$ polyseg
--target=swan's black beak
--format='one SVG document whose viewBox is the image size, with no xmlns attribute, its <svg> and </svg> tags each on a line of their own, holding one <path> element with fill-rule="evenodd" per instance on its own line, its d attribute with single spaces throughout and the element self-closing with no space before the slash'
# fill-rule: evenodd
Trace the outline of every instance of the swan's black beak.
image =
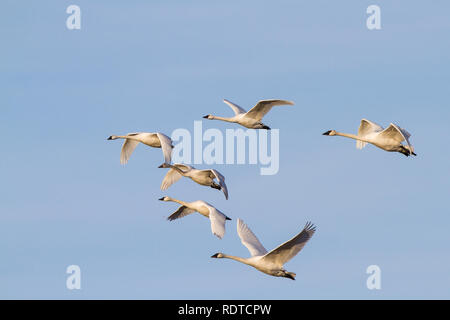
<svg viewBox="0 0 450 320">
<path fill-rule="evenodd" d="M 164 168 L 164 164 L 165 163 L 161 164 L 158 168 Z"/>
<path fill-rule="evenodd" d="M 413 152 L 412 151 L 412 155 L 417 156 L 417 154 Z"/>
<path fill-rule="evenodd" d="M 217 258 L 218 257 L 218 253 L 217 253 L 213 255 L 212 254 L 211 258 Z"/>
<path fill-rule="evenodd" d="M 207 116 L 203 116 L 203 118 L 208 119 L 209 115 L 205 115 Z"/>
<path fill-rule="evenodd" d="M 323 135 L 329 135 L 331 132 L 331 130 L 328 131 L 322 134 Z"/>
<path fill-rule="evenodd" d="M 163 201 L 164 199 L 164 197 L 160 198 L 157 200 Z"/>
<path fill-rule="evenodd" d="M 106 139 L 108 140 L 112 140 L 112 136 L 110 136 Z"/>
<path fill-rule="evenodd" d="M 271 130 L 271 128 L 265 125 L 261 128 L 268 130 Z"/>
<path fill-rule="evenodd" d="M 226 216 L 226 220 L 233 220 L 231 218 L 227 217 Z"/>
</svg>

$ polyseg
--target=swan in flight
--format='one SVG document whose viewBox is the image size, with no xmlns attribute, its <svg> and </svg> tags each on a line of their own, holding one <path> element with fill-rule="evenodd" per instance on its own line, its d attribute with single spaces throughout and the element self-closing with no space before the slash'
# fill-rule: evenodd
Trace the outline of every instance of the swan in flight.
<svg viewBox="0 0 450 320">
<path fill-rule="evenodd" d="M 251 258 L 242 258 L 221 253 L 217 253 L 212 256 L 212 258 L 227 258 L 249 265 L 266 274 L 278 277 L 284 277 L 295 280 L 296 273 L 286 271 L 282 266 L 296 255 L 305 245 L 315 232 L 315 227 L 312 223 L 308 222 L 300 233 L 288 241 L 269 252 L 266 250 L 253 233 L 242 220 L 238 219 L 237 222 L 237 231 L 243 245 L 247 247 L 251 255 Z"/>
<path fill-rule="evenodd" d="M 120 164 L 126 164 L 134 150 L 139 143 L 139 142 L 152 147 L 158 148 L 162 148 L 164 159 L 166 163 L 171 163 L 171 155 L 173 146 L 172 141 L 169 137 L 161 133 L 151 133 L 141 132 L 139 133 L 130 133 L 125 136 L 112 135 L 106 139 L 108 140 L 125 139 L 124 143 L 121 150 Z"/>
<path fill-rule="evenodd" d="M 206 217 L 210 219 L 211 225 L 211 230 L 213 234 L 222 239 L 225 233 L 225 224 L 226 220 L 232 220 L 213 206 L 209 204 L 204 201 L 200 200 L 192 202 L 186 202 L 171 198 L 166 196 L 159 199 L 159 200 L 164 201 L 168 201 L 175 202 L 181 204 L 179 208 L 167 218 L 170 221 L 184 217 L 194 212 L 197 212 Z"/>
<path fill-rule="evenodd" d="M 208 186 L 223 191 L 226 199 L 228 200 L 228 192 L 227 187 L 225 183 L 225 177 L 216 170 L 212 169 L 200 170 L 194 168 L 188 165 L 180 164 L 176 164 L 172 165 L 168 163 L 164 163 L 158 167 L 161 168 L 170 168 L 170 169 L 164 178 L 161 185 L 161 190 L 167 190 L 171 185 L 179 180 L 182 176 L 190 178 L 197 183 L 201 185 Z M 219 184 L 215 183 L 214 180 L 216 178 Z"/>
<path fill-rule="evenodd" d="M 395 124 L 391 123 L 390 126 L 385 129 L 379 125 L 366 119 L 362 119 L 358 132 L 358 135 L 342 133 L 332 130 L 327 131 L 322 135 L 335 136 L 335 135 L 351 138 L 356 140 L 356 147 L 360 149 L 364 148 L 368 142 L 386 151 L 393 152 L 398 152 L 403 154 L 406 156 L 415 155 L 413 146 L 412 146 L 409 141 L 410 134 L 404 129 Z M 406 145 L 401 144 L 406 140 Z"/>
<path fill-rule="evenodd" d="M 239 124 L 247 128 L 254 129 L 265 129 L 269 130 L 271 128 L 261 122 L 262 118 L 270 111 L 273 106 L 288 105 L 294 105 L 294 103 L 290 101 L 284 100 L 261 100 L 250 110 L 248 112 L 239 106 L 235 104 L 228 100 L 224 99 L 223 101 L 228 105 L 229 105 L 234 112 L 235 116 L 229 118 L 210 115 L 207 115 L 202 118 L 213 120 L 220 120 Z"/>
</svg>

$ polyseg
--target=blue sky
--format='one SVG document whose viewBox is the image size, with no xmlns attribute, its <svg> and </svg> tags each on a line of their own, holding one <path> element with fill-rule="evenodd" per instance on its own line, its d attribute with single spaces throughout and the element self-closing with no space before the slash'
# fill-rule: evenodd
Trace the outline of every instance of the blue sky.
<svg viewBox="0 0 450 320">
<path fill-rule="evenodd" d="M 250 1 L 169 1 L 6 1 L 0 12 L 2 48 L 0 52 L 0 132 L 2 136 L 0 199 L 0 298 L 117 299 L 340 299 L 450 298 L 450 215 L 448 201 L 450 186 L 448 137 L 450 69 L 450 4 L 446 1 L 286 1 L 272 2 Z M 274 109 L 264 120 L 270 127 L 280 129 L 280 172 L 274 176 L 261 176 L 255 165 L 219 165 L 215 167 L 226 176 L 231 198 L 227 202 L 221 193 L 183 179 L 163 193 L 159 187 L 166 170 L 156 168 L 163 161 L 160 150 L 139 146 L 126 166 L 119 165 L 120 141 L 106 141 L 108 135 L 139 131 L 171 133 L 176 128 L 193 129 L 193 123 L 206 114 L 231 115 L 223 97 L 250 109 L 259 99 L 278 98 L 296 101 L 295 107 Z M 286 265 L 286 269 L 297 273 L 297 281 L 270 277 L 235 261 L 210 259 L 211 254 L 219 252 L 248 256 L 236 233 L 236 219 L 242 217 L 269 250 L 293 236 L 311 219 L 317 226 L 317 232 L 302 252 Z M 330 129 L 356 133 L 361 117 L 386 125 L 394 121 L 410 131 L 418 157 L 408 158 L 369 146 L 360 152 L 349 139 L 320 135 Z M 171 223 L 165 219 L 177 206 L 157 201 L 163 194 L 189 201 L 201 199 L 211 203 L 232 218 L 223 241 L 212 236 L 207 219 L 196 214 Z M 370 31 L 366 28 L 366 8 L 373 3 L 381 7 L 382 30 Z M 81 266 L 82 290 L 66 290 L 66 267 L 73 264 Z M 375 263 L 382 271 L 382 290 L 367 290 L 365 269 Z M 66 29 L 66 8 L 73 3 L 81 6 L 81 30 Z M 234 125 L 204 120 L 203 127 L 224 130 Z"/>
</svg>

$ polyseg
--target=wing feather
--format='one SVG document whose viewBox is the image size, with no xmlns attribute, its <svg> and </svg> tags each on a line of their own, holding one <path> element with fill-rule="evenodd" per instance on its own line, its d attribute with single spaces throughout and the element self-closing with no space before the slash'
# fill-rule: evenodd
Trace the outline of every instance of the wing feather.
<svg viewBox="0 0 450 320">
<path fill-rule="evenodd" d="M 163 180 L 161 184 L 161 190 L 166 190 L 173 184 L 179 180 L 182 176 L 176 169 L 170 168 Z M 187 171 L 192 169 L 192 167 L 186 165 L 180 164 L 174 164 L 173 166 L 178 168 L 184 171 Z"/>
<path fill-rule="evenodd" d="M 383 131 L 383 127 L 382 127 L 374 122 L 370 121 L 366 119 L 362 119 L 358 131 L 358 136 L 361 137 L 365 137 L 370 134 Z M 366 142 L 358 140 L 356 142 L 356 147 L 359 149 L 363 149 L 367 144 L 367 142 Z"/>
<path fill-rule="evenodd" d="M 250 118 L 254 119 L 257 121 L 261 121 L 264 116 L 270 111 L 273 106 L 288 105 L 293 105 L 295 104 L 291 101 L 283 100 L 261 100 L 251 109 L 246 113 L 246 116 Z"/>
<path fill-rule="evenodd" d="M 225 228 L 226 216 L 218 210 L 212 206 L 208 206 L 209 212 L 209 217 L 211 224 L 211 232 L 219 238 L 222 239 L 225 234 Z"/>
<path fill-rule="evenodd" d="M 237 219 L 237 231 L 242 243 L 249 251 L 252 257 L 253 256 L 260 256 L 264 255 L 268 252 L 267 251 L 254 234 L 248 227 L 241 219 Z"/>
<path fill-rule="evenodd" d="M 156 134 L 160 141 L 161 146 L 164 157 L 165 163 L 171 163 L 172 145 L 172 141 L 169 137 L 162 133 L 157 132 Z"/>
<path fill-rule="evenodd" d="M 139 141 L 131 139 L 125 139 L 125 140 L 122 146 L 120 159 L 120 163 L 123 164 L 123 165 L 127 163 L 131 155 L 139 143 Z M 140 133 L 130 133 L 126 135 L 129 136 L 135 136 L 139 134 Z"/>
<path fill-rule="evenodd" d="M 226 99 L 222 100 L 229 106 L 231 107 L 235 114 L 236 115 L 242 114 L 247 112 L 246 110 Z"/>
<path fill-rule="evenodd" d="M 400 128 L 397 124 L 391 123 L 389 127 L 384 130 L 379 134 L 380 138 L 391 139 L 395 140 L 396 141 L 401 144 L 405 140 L 407 144 L 410 152 L 410 154 L 415 151 L 413 147 L 410 143 L 409 138 L 411 136 L 409 132 L 408 132 L 404 129 Z"/>
<path fill-rule="evenodd" d="M 288 241 L 282 244 L 265 255 L 262 259 L 269 261 L 277 265 L 281 268 L 284 264 L 294 257 L 305 245 L 315 232 L 315 227 L 312 223 L 308 222 L 300 233 Z"/>
<path fill-rule="evenodd" d="M 167 218 L 170 221 L 184 217 L 190 214 L 195 212 L 195 210 L 187 207 L 183 205 L 184 206 L 181 206 L 173 213 Z"/>
<path fill-rule="evenodd" d="M 228 200 L 228 191 L 227 187 L 225 183 L 225 177 L 216 170 L 212 169 L 211 170 L 211 171 L 215 176 L 218 181 L 220 186 L 221 186 L 221 190 L 222 190 L 225 196 L 226 200 Z"/>
</svg>

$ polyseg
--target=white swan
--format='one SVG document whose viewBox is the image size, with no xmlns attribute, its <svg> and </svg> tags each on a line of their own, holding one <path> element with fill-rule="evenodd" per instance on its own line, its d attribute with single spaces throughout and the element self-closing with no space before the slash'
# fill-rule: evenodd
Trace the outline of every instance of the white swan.
<svg viewBox="0 0 450 320">
<path fill-rule="evenodd" d="M 225 233 L 225 224 L 226 220 L 232 220 L 213 206 L 209 204 L 204 201 L 200 200 L 192 202 L 186 202 L 171 198 L 166 196 L 159 199 L 159 200 L 164 201 L 168 201 L 175 202 L 181 204 L 179 208 L 166 219 L 172 221 L 176 219 L 181 218 L 185 216 L 194 212 L 197 212 L 206 217 L 210 219 L 211 225 L 211 230 L 213 234 L 222 239 Z"/>
<path fill-rule="evenodd" d="M 269 130 L 271 128 L 261 122 L 262 118 L 270 111 L 273 106 L 286 105 L 294 105 L 294 103 L 290 101 L 282 100 L 261 100 L 250 110 L 248 112 L 239 106 L 225 99 L 223 101 L 233 109 L 235 116 L 229 118 L 210 115 L 207 115 L 202 118 L 213 120 L 220 120 L 239 124 L 247 128 L 256 129 L 265 129 Z"/>
<path fill-rule="evenodd" d="M 391 123 L 389 127 L 385 129 L 379 125 L 366 119 L 362 119 L 358 132 L 358 135 L 349 134 L 337 132 L 334 130 L 330 130 L 322 134 L 324 135 L 335 136 L 343 136 L 357 140 L 356 145 L 359 150 L 365 147 L 368 142 L 386 151 L 393 152 L 398 152 L 403 154 L 406 156 L 415 155 L 413 146 L 412 146 L 409 141 L 410 134 L 404 129 L 395 124 Z M 406 145 L 401 144 L 406 140 Z"/>
<path fill-rule="evenodd" d="M 227 187 L 225 183 L 225 177 L 216 170 L 212 169 L 200 170 L 194 168 L 188 165 L 180 164 L 176 164 L 172 165 L 167 163 L 164 163 L 158 167 L 161 168 L 170 168 L 170 169 L 164 178 L 161 185 L 161 190 L 165 190 L 169 188 L 172 184 L 179 180 L 182 176 L 190 178 L 197 183 L 201 185 L 208 186 L 223 191 L 226 199 L 228 200 L 228 192 Z M 219 184 L 214 183 L 214 179 L 218 179 L 217 180 Z"/>
<path fill-rule="evenodd" d="M 248 258 L 242 258 L 221 253 L 217 253 L 212 256 L 212 258 L 227 258 L 249 265 L 266 274 L 278 277 L 284 277 L 295 280 L 296 273 L 286 271 L 283 267 L 283 265 L 295 256 L 305 245 L 315 232 L 315 226 L 309 222 L 305 226 L 301 232 L 290 240 L 286 242 L 269 252 L 266 250 L 253 233 L 242 220 L 238 219 L 237 222 L 237 231 L 243 245 L 247 247 L 252 257 Z"/>
<path fill-rule="evenodd" d="M 130 133 L 125 136 L 111 135 L 107 140 L 125 139 L 124 143 L 122 147 L 120 161 L 121 164 L 126 164 L 134 150 L 139 143 L 139 142 L 152 147 L 158 148 L 162 148 L 164 159 L 166 163 L 171 163 L 171 155 L 173 146 L 172 141 L 169 137 L 159 132 L 153 133 L 139 132 L 141 133 Z"/>
</svg>

